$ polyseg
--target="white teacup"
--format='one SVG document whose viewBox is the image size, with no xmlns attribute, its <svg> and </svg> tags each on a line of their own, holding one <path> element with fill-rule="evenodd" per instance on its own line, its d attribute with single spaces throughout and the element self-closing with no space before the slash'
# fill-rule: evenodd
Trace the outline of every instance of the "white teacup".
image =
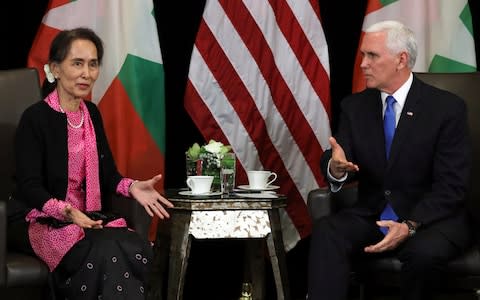
<svg viewBox="0 0 480 300">
<path fill-rule="evenodd" d="M 187 186 L 191 189 L 192 195 L 196 195 L 209 193 L 211 189 L 212 181 L 213 183 L 214 176 L 202 176 L 198 175 L 200 176 L 188 176 L 187 180 L 186 181 Z"/>
<path fill-rule="evenodd" d="M 273 172 L 269 171 L 253 170 L 249 171 L 247 171 L 247 173 L 249 184 L 249 188 L 252 189 L 264 189 L 266 188 L 273 182 L 277 179 L 277 174 Z"/>
</svg>

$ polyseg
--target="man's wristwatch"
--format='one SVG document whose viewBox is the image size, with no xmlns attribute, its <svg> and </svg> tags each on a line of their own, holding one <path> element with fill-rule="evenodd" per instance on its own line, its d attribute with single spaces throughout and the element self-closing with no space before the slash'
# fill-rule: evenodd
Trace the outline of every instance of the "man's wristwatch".
<svg viewBox="0 0 480 300">
<path fill-rule="evenodd" d="M 416 227 L 412 222 L 407 220 L 403 220 L 402 223 L 405 223 L 408 227 L 408 233 L 409 237 L 411 237 L 415 235 L 417 229 L 417 225 Z"/>
</svg>

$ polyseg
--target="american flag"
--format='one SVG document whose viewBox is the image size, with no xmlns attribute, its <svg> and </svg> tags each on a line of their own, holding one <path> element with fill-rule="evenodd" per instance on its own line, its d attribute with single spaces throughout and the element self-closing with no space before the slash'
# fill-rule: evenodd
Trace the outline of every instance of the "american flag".
<svg viewBox="0 0 480 300">
<path fill-rule="evenodd" d="M 308 191 L 326 185 L 319 168 L 319 160 L 324 150 L 329 147 L 328 138 L 331 134 L 329 118 L 330 114 L 329 63 L 328 50 L 320 19 L 319 1 L 309 0 L 207 0 L 192 54 L 184 104 L 186 109 L 206 140 L 213 139 L 231 145 L 237 156 L 237 184 L 247 184 L 245 171 L 262 169 L 277 172 L 278 178 L 274 184 L 280 186 L 279 192 L 288 196 L 288 207 L 281 213 L 284 242 L 287 250 L 293 248 L 298 240 L 310 234 L 311 222 L 306 207 Z"/>
</svg>

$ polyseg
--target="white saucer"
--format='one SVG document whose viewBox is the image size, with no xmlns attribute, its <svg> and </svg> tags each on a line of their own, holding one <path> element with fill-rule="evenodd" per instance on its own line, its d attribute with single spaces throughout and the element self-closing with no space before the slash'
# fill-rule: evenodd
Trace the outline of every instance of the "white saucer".
<svg viewBox="0 0 480 300">
<path fill-rule="evenodd" d="M 215 196 L 220 195 L 223 193 L 219 191 L 217 192 L 211 192 L 199 194 L 192 194 L 192 191 L 179 191 L 178 194 L 186 196 L 200 197 L 211 196 Z"/>
<path fill-rule="evenodd" d="M 249 187 L 251 186 L 247 185 L 242 185 L 238 186 L 238 189 L 253 191 L 269 191 L 278 189 L 281 187 L 274 185 L 270 185 L 262 189 L 254 189 Z"/>
</svg>

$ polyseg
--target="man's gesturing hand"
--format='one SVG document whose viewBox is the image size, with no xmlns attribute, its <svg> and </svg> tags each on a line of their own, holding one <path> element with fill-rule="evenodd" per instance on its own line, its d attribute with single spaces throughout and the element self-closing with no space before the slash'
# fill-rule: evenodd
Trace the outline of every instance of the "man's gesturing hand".
<svg viewBox="0 0 480 300">
<path fill-rule="evenodd" d="M 346 172 L 355 172 L 359 171 L 359 166 L 347 160 L 343 149 L 337 142 L 335 138 L 331 137 L 329 139 L 332 151 L 332 156 L 330 162 L 330 168 L 329 170 L 331 175 L 336 178 L 342 178 Z"/>
</svg>

